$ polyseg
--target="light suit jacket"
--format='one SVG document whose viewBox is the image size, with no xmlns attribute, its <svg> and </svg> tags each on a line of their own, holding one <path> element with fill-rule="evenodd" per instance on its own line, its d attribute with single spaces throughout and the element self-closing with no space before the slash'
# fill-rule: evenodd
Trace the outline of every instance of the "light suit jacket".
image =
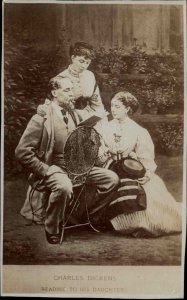
<svg viewBox="0 0 187 300">
<path fill-rule="evenodd" d="M 52 105 L 53 104 L 49 104 L 45 116 L 41 116 L 36 114 L 32 117 L 26 128 L 15 151 L 16 158 L 20 161 L 22 165 L 28 169 L 33 173 L 40 179 L 44 178 L 52 161 L 55 140 L 54 139 L 54 109 Z M 77 124 L 82 120 L 88 117 L 88 113 L 83 110 L 75 110 L 74 114 Z M 76 129 L 76 123 L 75 126 Z"/>
<path fill-rule="evenodd" d="M 31 173 L 29 179 L 30 186 L 29 186 L 24 204 L 20 212 L 22 216 L 29 220 L 33 220 L 37 222 L 42 223 L 45 218 L 45 208 L 47 197 L 45 193 L 45 189 L 37 187 L 37 190 L 35 189 L 36 185 L 40 180 L 44 178 L 48 169 L 51 164 L 53 156 L 55 139 L 54 141 L 54 108 L 51 102 L 48 106 L 44 116 L 41 116 L 37 114 L 32 117 L 25 130 L 15 151 L 16 158 L 18 159 L 25 168 L 29 169 Z M 77 123 L 89 117 L 91 113 L 84 109 L 82 110 L 76 110 L 74 113 Z M 31 200 L 32 202 L 32 210 L 31 207 Z M 31 198 L 31 192 L 32 194 L 32 201 Z M 34 187 L 34 190 L 31 188 Z"/>
</svg>

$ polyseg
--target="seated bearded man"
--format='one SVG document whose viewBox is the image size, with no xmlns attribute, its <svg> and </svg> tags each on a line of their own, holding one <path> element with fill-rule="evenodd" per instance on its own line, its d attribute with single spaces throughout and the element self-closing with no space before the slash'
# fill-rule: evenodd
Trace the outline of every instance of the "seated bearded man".
<svg viewBox="0 0 187 300">
<path fill-rule="evenodd" d="M 68 136 L 76 127 L 80 121 L 80 114 L 82 119 L 84 114 L 84 110 L 74 110 L 74 99 L 72 82 L 69 79 L 58 76 L 50 80 L 49 86 L 52 100 L 46 109 L 46 115 L 35 114 L 28 123 L 27 127 L 22 136 L 15 152 L 17 158 L 25 168 L 31 171 L 39 182 L 37 189 L 45 189 L 49 192 L 49 196 L 46 200 L 46 213 L 44 225 L 47 241 L 52 244 L 56 244 L 60 242 L 61 231 L 64 218 L 65 208 L 72 196 L 73 190 L 73 185 L 67 173 L 62 164 L 62 158 L 65 142 Z M 87 182 L 95 186 L 99 194 L 106 194 L 115 189 L 118 184 L 119 180 L 118 176 L 110 170 L 98 167 L 93 167 L 88 175 Z"/>
</svg>

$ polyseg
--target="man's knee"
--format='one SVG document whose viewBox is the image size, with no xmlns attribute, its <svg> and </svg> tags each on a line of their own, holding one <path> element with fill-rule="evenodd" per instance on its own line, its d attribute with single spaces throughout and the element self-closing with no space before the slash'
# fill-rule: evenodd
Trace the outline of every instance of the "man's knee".
<svg viewBox="0 0 187 300">
<path fill-rule="evenodd" d="M 55 191 L 60 195 L 65 196 L 63 197 L 69 196 L 72 192 L 72 187 L 63 183 L 58 183 L 56 186 L 56 187 Z"/>
<path fill-rule="evenodd" d="M 50 202 L 52 203 L 56 203 L 58 205 L 64 205 L 70 201 L 72 195 L 72 191 L 67 186 L 62 183 L 60 184 L 58 184 L 54 187 L 56 188 L 51 191 Z"/>
<path fill-rule="evenodd" d="M 55 181 L 54 188 L 55 189 L 51 190 L 65 197 L 69 197 L 72 193 L 72 187 L 73 189 L 71 181 L 66 174 L 55 174 L 56 176 Z"/>
</svg>

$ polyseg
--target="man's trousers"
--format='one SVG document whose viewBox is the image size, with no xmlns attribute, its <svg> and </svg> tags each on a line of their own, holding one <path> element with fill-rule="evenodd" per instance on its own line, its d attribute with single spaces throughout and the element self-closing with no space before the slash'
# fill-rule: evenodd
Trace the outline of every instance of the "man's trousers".
<svg viewBox="0 0 187 300">
<path fill-rule="evenodd" d="M 69 195 L 68 189 L 63 181 L 65 174 L 58 173 L 54 173 L 43 180 L 43 185 L 47 188 L 51 190 L 48 201 L 48 205 L 46 209 L 45 230 L 51 234 L 55 234 L 59 233 L 59 224 L 64 222 L 64 214 L 66 206 L 70 200 Z M 119 179 L 117 175 L 112 171 L 104 168 L 94 167 L 89 173 L 87 179 L 87 183 L 94 186 L 97 190 L 99 194 L 106 194 L 113 190 L 119 183 Z"/>
</svg>

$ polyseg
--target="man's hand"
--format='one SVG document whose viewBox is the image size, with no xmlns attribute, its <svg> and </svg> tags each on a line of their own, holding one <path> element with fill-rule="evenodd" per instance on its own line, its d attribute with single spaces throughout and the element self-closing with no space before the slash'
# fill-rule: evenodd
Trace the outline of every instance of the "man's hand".
<svg viewBox="0 0 187 300">
<path fill-rule="evenodd" d="M 138 182 L 142 185 L 143 185 L 151 179 L 147 176 L 145 176 L 143 177 L 138 179 Z"/>
</svg>

